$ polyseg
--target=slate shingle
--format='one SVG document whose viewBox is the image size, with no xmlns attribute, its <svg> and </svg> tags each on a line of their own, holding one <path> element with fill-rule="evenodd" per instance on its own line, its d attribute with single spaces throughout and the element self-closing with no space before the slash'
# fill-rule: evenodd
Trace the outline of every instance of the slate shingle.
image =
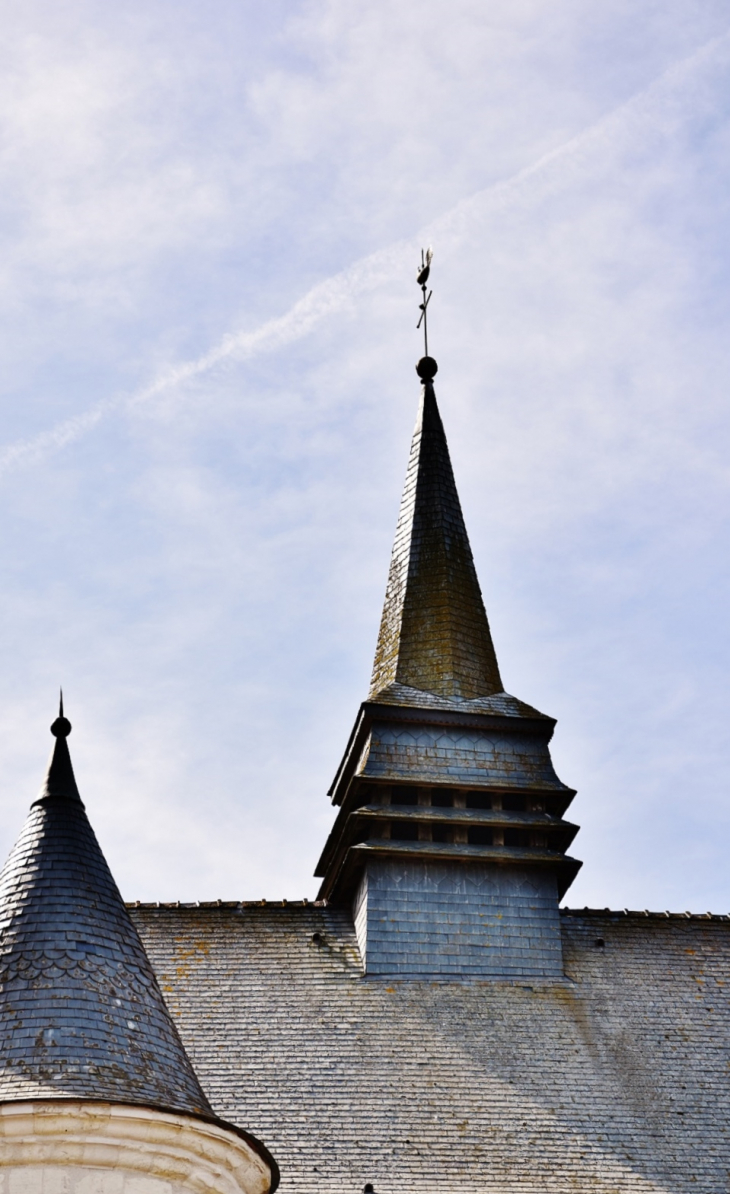
<svg viewBox="0 0 730 1194">
<path fill-rule="evenodd" d="M 273 1149 L 282 1170 L 281 1194 L 358 1194 L 369 1180 L 379 1194 L 668 1194 L 727 1194 L 730 1163 L 730 919 L 578 913 L 561 917 L 566 978 L 551 982 L 425 982 L 363 978 L 352 920 L 347 912 L 310 905 L 232 905 L 216 907 L 140 907 L 132 910 L 183 1039 L 218 1115 L 252 1128 Z"/>
</svg>

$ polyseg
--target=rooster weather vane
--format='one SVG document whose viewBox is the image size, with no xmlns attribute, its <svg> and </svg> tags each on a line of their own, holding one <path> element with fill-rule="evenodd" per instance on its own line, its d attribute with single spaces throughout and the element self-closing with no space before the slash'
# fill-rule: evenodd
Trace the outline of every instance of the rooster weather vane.
<svg viewBox="0 0 730 1194">
<path fill-rule="evenodd" d="M 423 323 L 425 355 L 417 364 L 416 370 L 424 383 L 428 383 L 432 381 L 438 369 L 436 361 L 428 355 L 428 340 L 427 317 L 428 307 L 433 291 L 427 291 L 427 286 L 433 255 L 433 250 L 430 246 L 427 250 L 421 252 L 421 263 L 418 269 L 416 280 L 422 291 L 422 302 L 418 305 L 421 313 L 417 326 L 418 330 Z"/>
<path fill-rule="evenodd" d="M 421 255 L 422 260 L 417 275 L 417 283 L 421 286 L 423 299 L 422 303 L 419 306 L 421 313 L 417 326 L 417 331 L 423 323 L 424 335 L 425 356 L 428 357 L 427 314 L 427 309 L 433 291 L 426 292 L 427 288 L 426 284 L 429 278 L 431 262 L 433 257 L 433 250 L 430 246 L 426 251 L 422 250 Z"/>
</svg>

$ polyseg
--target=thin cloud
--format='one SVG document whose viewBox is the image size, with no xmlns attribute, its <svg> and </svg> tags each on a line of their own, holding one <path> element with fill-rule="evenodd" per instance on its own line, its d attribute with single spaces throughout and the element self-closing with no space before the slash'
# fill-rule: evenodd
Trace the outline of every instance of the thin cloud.
<svg viewBox="0 0 730 1194">
<path fill-rule="evenodd" d="M 278 350 L 309 335 L 324 320 L 354 305 L 355 296 L 374 290 L 407 267 L 417 242 L 466 235 L 472 221 L 522 202 L 536 202 L 554 190 L 565 189 L 592 150 L 624 141 L 629 145 L 648 131 L 667 136 L 677 119 L 672 100 L 699 73 L 729 49 L 730 32 L 713 39 L 666 70 L 648 86 L 579 133 L 506 180 L 500 181 L 459 202 L 410 240 L 397 242 L 364 258 L 315 286 L 284 314 L 252 330 L 228 333 L 219 343 L 197 359 L 168 368 L 150 384 L 131 395 L 103 399 L 78 416 L 60 422 L 47 431 L 0 449 L 0 475 L 35 463 L 60 450 L 92 431 L 101 421 L 116 413 L 135 410 L 159 395 L 208 372 L 227 359 L 242 361 Z M 565 168 L 572 163 L 573 172 Z"/>
</svg>

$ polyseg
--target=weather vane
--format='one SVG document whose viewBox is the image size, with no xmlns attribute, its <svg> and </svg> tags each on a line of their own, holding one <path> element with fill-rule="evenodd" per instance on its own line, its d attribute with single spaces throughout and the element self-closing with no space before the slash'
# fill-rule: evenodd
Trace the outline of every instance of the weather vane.
<svg viewBox="0 0 730 1194">
<path fill-rule="evenodd" d="M 433 291 L 426 292 L 427 288 L 426 284 L 429 278 L 431 262 L 433 257 L 433 250 L 430 246 L 426 251 L 422 250 L 421 255 L 422 259 L 417 275 L 417 283 L 421 286 L 422 292 L 423 300 L 419 307 L 421 314 L 417 326 L 418 330 L 423 323 L 424 333 L 425 355 L 428 359 L 427 312 L 428 305 Z"/>
</svg>

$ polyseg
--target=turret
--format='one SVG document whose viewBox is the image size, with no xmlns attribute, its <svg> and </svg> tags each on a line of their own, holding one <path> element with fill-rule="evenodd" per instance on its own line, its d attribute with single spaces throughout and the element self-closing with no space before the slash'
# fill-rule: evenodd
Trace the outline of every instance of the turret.
<svg viewBox="0 0 730 1194">
<path fill-rule="evenodd" d="M 44 784 L 0 877 L 0 1185 L 7 1174 L 7 1188 L 41 1194 L 48 1189 L 120 1194 L 141 1188 L 173 1194 L 212 1188 L 224 1194 L 265 1194 L 276 1186 L 277 1167 L 263 1146 L 244 1131 L 218 1119 L 210 1107 L 171 1018 L 153 970 L 100 849 L 78 791 L 67 742 L 71 727 L 62 705 L 51 728 L 55 743 Z"/>
</svg>

